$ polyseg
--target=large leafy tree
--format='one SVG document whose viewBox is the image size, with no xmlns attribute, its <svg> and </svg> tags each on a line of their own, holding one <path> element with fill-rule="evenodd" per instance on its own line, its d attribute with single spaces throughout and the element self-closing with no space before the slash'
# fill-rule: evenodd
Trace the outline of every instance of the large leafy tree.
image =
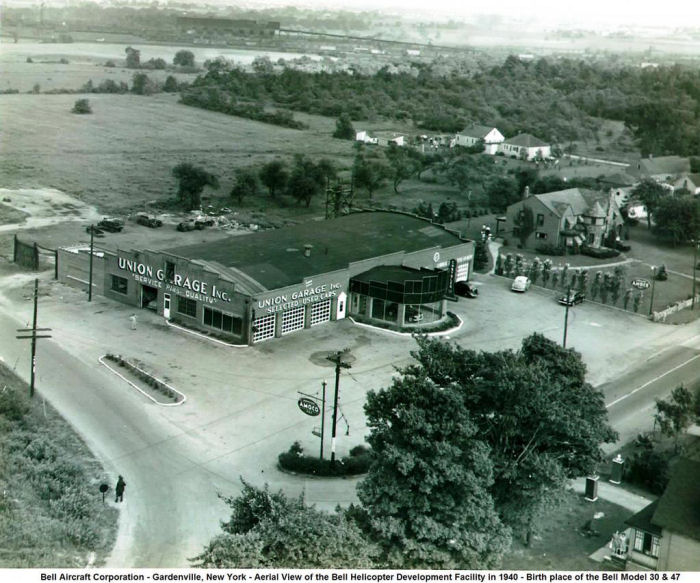
<svg viewBox="0 0 700 583">
<path fill-rule="evenodd" d="M 489 445 L 494 469 L 494 482 L 490 489 L 497 508 L 506 523 L 528 536 L 536 526 L 538 516 L 544 507 L 555 502 L 569 479 L 591 473 L 603 456 L 600 444 L 615 441 L 617 436 L 608 424 L 603 395 L 585 381 L 585 366 L 578 353 L 570 349 L 564 349 L 540 334 L 534 334 L 524 340 L 519 351 L 484 352 L 478 353 L 436 340 L 418 339 L 419 349 L 414 355 L 418 362 L 417 369 L 427 376 L 436 386 L 459 395 L 478 429 L 478 436 Z"/>
<path fill-rule="evenodd" d="M 205 186 L 209 186 L 213 188 L 218 188 L 219 184 L 218 177 L 188 162 L 181 162 L 172 169 L 172 173 L 178 181 L 178 200 L 185 208 L 185 210 L 193 210 L 201 207 L 201 194 Z"/>
<path fill-rule="evenodd" d="M 659 426 L 661 433 L 673 437 L 677 450 L 679 437 L 692 423 L 695 417 L 693 394 L 681 384 L 672 391 L 670 396 L 667 400 L 657 399 L 656 404 L 657 412 L 654 417 Z"/>
<path fill-rule="evenodd" d="M 261 182 L 267 187 L 271 197 L 274 198 L 276 192 L 286 186 L 289 175 L 285 162 L 279 159 L 275 159 L 263 165 L 263 166 L 260 170 L 259 175 Z"/>
<path fill-rule="evenodd" d="M 303 498 L 290 499 L 281 492 L 271 493 L 267 486 L 261 490 L 243 481 L 243 488 L 240 496 L 223 498 L 232 511 L 229 521 L 222 523 L 223 534 L 216 536 L 205 548 L 201 554 L 191 559 L 196 566 L 207 568 L 315 568 L 331 569 L 350 568 L 359 569 L 372 567 L 373 546 L 365 541 L 359 528 L 342 514 L 329 514 L 305 505 Z"/>
<path fill-rule="evenodd" d="M 232 197 L 237 199 L 239 204 L 242 204 L 243 198 L 253 196 L 257 193 L 258 185 L 257 175 L 251 168 L 241 168 L 236 171 L 235 181 L 230 194 Z"/>
<path fill-rule="evenodd" d="M 287 193 L 300 202 L 304 202 L 308 208 L 313 197 L 319 194 L 326 185 L 329 178 L 328 172 L 332 167 L 326 159 L 322 160 L 323 164 L 316 164 L 304 155 L 295 155 L 294 164 L 287 183 Z"/>
<path fill-rule="evenodd" d="M 367 191 L 370 201 L 375 190 L 382 186 L 390 172 L 389 168 L 382 159 L 368 157 L 361 153 L 355 157 L 353 168 L 353 181 L 355 186 L 359 188 L 363 188 Z"/>
<path fill-rule="evenodd" d="M 195 61 L 195 56 L 193 52 L 188 50 L 183 49 L 176 52 L 173 61 L 174 65 L 184 67 L 194 67 Z"/>
<path fill-rule="evenodd" d="M 666 191 L 661 184 L 652 179 L 648 178 L 641 181 L 631 192 L 632 197 L 640 200 L 646 206 L 647 212 L 647 218 L 648 228 L 651 229 L 651 222 L 652 216 L 656 211 L 659 204 L 666 194 Z"/>
<path fill-rule="evenodd" d="M 420 153 L 416 149 L 399 146 L 392 142 L 389 145 L 386 151 L 386 158 L 389 163 L 390 172 L 394 192 L 399 193 L 398 188 L 401 182 L 409 178 L 418 172 L 421 168 L 420 157 Z"/>
<path fill-rule="evenodd" d="M 510 541 L 510 530 L 501 523 L 488 490 L 493 483 L 493 469 L 488 447 L 481 439 L 463 398 L 458 391 L 448 390 L 429 379 L 420 367 L 403 370 L 403 377 L 395 380 L 389 388 L 369 393 L 365 407 L 370 433 L 368 440 L 374 453 L 374 460 L 367 476 L 358 486 L 358 495 L 368 516 L 369 531 L 383 551 L 380 563 L 389 568 L 475 569 L 495 567 Z"/>
<path fill-rule="evenodd" d="M 346 113 L 342 113 L 336 121 L 336 128 L 333 134 L 333 137 L 346 140 L 355 140 L 356 133 L 351 121 L 350 116 Z"/>
<path fill-rule="evenodd" d="M 675 245 L 696 239 L 700 230 L 700 215 L 698 207 L 698 202 L 693 196 L 681 196 L 677 197 L 666 197 L 660 200 L 654 214 L 654 233 L 660 237 L 671 242 Z"/>
</svg>

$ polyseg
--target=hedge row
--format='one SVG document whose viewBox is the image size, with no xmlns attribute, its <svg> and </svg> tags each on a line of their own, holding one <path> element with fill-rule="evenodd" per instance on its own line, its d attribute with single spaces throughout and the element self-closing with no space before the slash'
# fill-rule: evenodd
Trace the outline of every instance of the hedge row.
<svg viewBox="0 0 700 583">
<path fill-rule="evenodd" d="M 104 358 L 113 362 L 120 367 L 125 368 L 132 374 L 148 386 L 154 389 L 175 402 L 179 402 L 183 399 L 182 395 L 173 390 L 164 383 L 140 369 L 135 365 L 118 355 L 106 354 Z"/>
<path fill-rule="evenodd" d="M 305 455 L 301 445 L 297 440 L 288 451 L 280 454 L 278 458 L 279 466 L 285 470 L 303 474 L 331 477 L 336 476 L 347 476 L 363 474 L 367 472 L 371 461 L 371 452 L 365 447 L 360 445 L 350 450 L 350 455 L 334 462 L 314 456 Z"/>
</svg>

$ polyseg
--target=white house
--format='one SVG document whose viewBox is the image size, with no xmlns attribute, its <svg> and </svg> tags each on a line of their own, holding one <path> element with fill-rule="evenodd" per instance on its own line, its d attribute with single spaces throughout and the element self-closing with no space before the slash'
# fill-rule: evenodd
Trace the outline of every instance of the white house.
<svg viewBox="0 0 700 583">
<path fill-rule="evenodd" d="M 499 146 L 498 151 L 503 152 L 506 156 L 516 158 L 529 160 L 547 158 L 551 157 L 551 145 L 529 134 L 522 133 L 505 140 Z"/>
<path fill-rule="evenodd" d="M 355 141 L 359 141 L 368 144 L 377 144 L 378 142 L 377 138 L 370 137 L 367 131 L 364 130 L 356 132 L 356 136 Z"/>
<path fill-rule="evenodd" d="M 674 191 L 687 190 L 691 194 L 697 195 L 700 194 L 700 173 L 695 173 L 693 174 L 689 174 L 682 176 L 672 183 Z"/>
<path fill-rule="evenodd" d="M 484 153 L 494 155 L 497 151 L 500 143 L 504 141 L 504 137 L 497 128 L 473 124 L 455 135 L 454 145 L 468 147 L 472 147 L 480 141 L 483 141 L 485 148 Z"/>
</svg>

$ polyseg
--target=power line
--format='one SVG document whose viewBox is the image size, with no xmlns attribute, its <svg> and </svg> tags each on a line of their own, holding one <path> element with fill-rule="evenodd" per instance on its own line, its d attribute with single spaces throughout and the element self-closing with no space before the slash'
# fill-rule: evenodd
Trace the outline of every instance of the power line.
<svg viewBox="0 0 700 583">
<path fill-rule="evenodd" d="M 16 331 L 24 334 L 32 332 L 30 335 L 24 335 L 16 336 L 17 339 L 28 339 L 32 341 L 31 346 L 31 363 L 30 386 L 30 398 L 34 396 L 35 388 L 36 362 L 36 339 L 51 338 L 51 335 L 37 335 L 37 332 L 51 331 L 51 328 L 37 328 L 38 296 L 38 278 L 34 280 L 33 310 L 33 321 L 32 328 L 18 329 Z"/>
</svg>

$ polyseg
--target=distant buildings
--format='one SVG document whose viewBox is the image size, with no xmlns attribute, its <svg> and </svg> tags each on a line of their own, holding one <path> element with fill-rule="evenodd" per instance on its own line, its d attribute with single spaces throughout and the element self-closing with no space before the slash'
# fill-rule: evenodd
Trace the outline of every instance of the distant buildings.
<svg viewBox="0 0 700 583">
<path fill-rule="evenodd" d="M 551 145 L 530 134 L 523 133 L 516 136 L 505 140 L 499 145 L 499 151 L 503 152 L 506 156 L 514 157 L 525 160 L 542 159 L 551 157 Z"/>
<path fill-rule="evenodd" d="M 474 124 L 455 134 L 454 145 L 466 147 L 472 147 L 481 142 L 485 145 L 484 153 L 494 155 L 498 150 L 500 145 L 505 139 L 498 129 L 488 126 Z"/>
</svg>

